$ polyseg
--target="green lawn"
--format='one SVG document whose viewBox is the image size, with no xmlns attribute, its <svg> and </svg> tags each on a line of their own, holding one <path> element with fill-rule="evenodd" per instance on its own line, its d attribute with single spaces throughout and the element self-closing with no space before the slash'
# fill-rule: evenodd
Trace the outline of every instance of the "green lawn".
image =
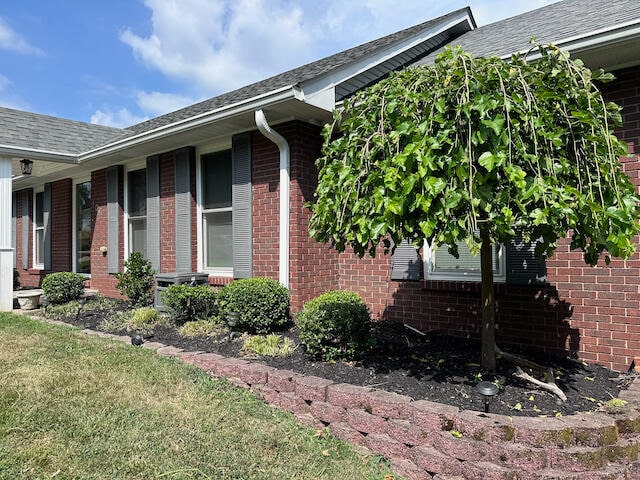
<svg viewBox="0 0 640 480">
<path fill-rule="evenodd" d="M 384 479 L 389 472 L 373 460 L 361 457 L 348 445 L 324 433 L 301 427 L 291 415 L 272 409 L 258 400 L 249 392 L 210 378 L 202 372 L 171 359 L 160 358 L 146 349 L 138 349 L 117 342 L 83 335 L 71 328 L 52 326 L 14 314 L 0 314 L 0 479 L 285 479 Z"/>
</svg>

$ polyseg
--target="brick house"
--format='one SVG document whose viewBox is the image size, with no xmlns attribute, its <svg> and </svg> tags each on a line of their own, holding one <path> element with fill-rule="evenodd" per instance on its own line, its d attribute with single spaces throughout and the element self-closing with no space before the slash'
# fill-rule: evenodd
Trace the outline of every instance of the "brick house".
<svg viewBox="0 0 640 480">
<path fill-rule="evenodd" d="M 459 44 L 474 54 L 508 56 L 529 49 L 532 35 L 541 43 L 552 42 L 584 60 L 589 67 L 611 69 L 619 78 L 603 88 L 608 98 L 624 105 L 624 125 L 618 134 L 629 143 L 630 153 L 622 162 L 634 183 L 639 185 L 640 157 L 634 153 L 640 142 L 640 6 L 636 0 L 566 0 L 540 9 L 478 28 L 468 7 L 228 93 L 124 129 L 104 127 L 0 107 L 0 310 L 11 309 L 10 270 L 17 269 L 22 286 L 38 286 L 45 274 L 55 271 L 74 271 L 86 274 L 92 287 L 109 296 L 118 296 L 113 274 L 121 270 L 129 252 L 142 251 L 158 272 L 208 272 L 211 285 L 223 285 L 237 278 L 268 276 L 289 287 L 294 313 L 306 300 L 334 288 L 357 290 L 367 302 L 374 317 L 396 319 L 423 330 L 438 329 L 465 336 L 479 333 L 479 289 L 476 260 L 463 256 L 459 262 L 425 248 L 420 253 L 403 245 L 392 256 L 359 259 L 349 252 L 339 254 L 308 237 L 309 212 L 303 204 L 313 198 L 316 178 L 315 164 L 321 145 L 320 129 L 343 99 L 397 69 L 430 62 L 444 46 Z M 570 252 L 567 240 L 543 266 L 531 261 L 531 253 L 520 245 L 503 246 L 497 253 L 498 339 L 504 344 L 542 347 L 549 351 L 572 352 L 582 359 L 626 371 L 640 352 L 640 253 L 626 261 L 615 260 L 608 266 L 587 267 L 580 252 Z M 33 161 L 32 175 L 21 175 L 21 159 Z"/>
</svg>

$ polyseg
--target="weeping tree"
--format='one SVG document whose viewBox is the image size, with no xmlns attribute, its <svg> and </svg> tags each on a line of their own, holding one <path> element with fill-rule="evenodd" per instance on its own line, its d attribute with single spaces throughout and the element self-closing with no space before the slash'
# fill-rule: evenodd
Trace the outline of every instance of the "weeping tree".
<svg viewBox="0 0 640 480">
<path fill-rule="evenodd" d="M 331 243 L 340 252 L 350 245 L 358 256 L 392 250 L 404 239 L 409 239 L 419 249 L 426 240 L 431 247 L 444 246 L 457 258 L 459 242 L 465 242 L 474 255 L 480 254 L 482 289 L 482 367 L 494 371 L 496 363 L 494 283 L 492 269 L 492 245 L 509 243 L 516 237 L 535 243 L 536 253 L 543 257 L 553 253 L 559 239 L 571 234 L 571 249 L 582 249 L 586 263 L 594 266 L 602 256 L 608 263 L 610 256 L 626 258 L 634 252 L 639 216 L 638 198 L 618 159 L 627 153 L 627 146 L 613 135 L 613 128 L 621 123 L 620 107 L 605 101 L 593 81 L 606 82 L 614 77 L 602 71 L 593 72 L 554 46 L 534 48 L 541 56 L 532 62 L 524 56 L 513 56 L 508 62 L 497 57 L 475 58 L 458 48 L 448 49 L 436 58 L 435 64 L 402 70 L 345 101 L 344 108 L 335 112 L 333 122 L 325 126 L 322 156 L 317 161 L 319 181 L 311 207 L 310 235 L 319 241 Z"/>
</svg>

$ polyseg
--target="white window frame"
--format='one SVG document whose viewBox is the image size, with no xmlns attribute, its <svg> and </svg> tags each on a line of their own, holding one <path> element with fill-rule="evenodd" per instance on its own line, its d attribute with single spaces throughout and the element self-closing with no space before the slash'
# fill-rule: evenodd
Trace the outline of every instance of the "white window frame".
<svg viewBox="0 0 640 480">
<path fill-rule="evenodd" d="M 36 222 L 37 216 L 36 204 L 37 205 L 36 199 L 38 194 L 44 194 L 44 184 L 40 187 L 42 188 L 34 189 L 32 203 L 33 201 L 32 215 L 33 213 L 32 222 L 32 252 L 33 268 L 39 270 L 44 270 L 44 257 L 41 263 L 37 263 L 37 231 L 40 230 L 43 232 L 43 257 L 45 253 L 44 250 L 44 236 L 45 226 L 43 222 L 42 227 L 38 227 Z M 43 199 L 43 209 L 44 207 L 44 197 Z"/>
<path fill-rule="evenodd" d="M 123 172 L 124 177 L 123 181 L 124 195 L 124 237 L 124 244 L 125 262 L 131 253 L 130 248 L 131 243 L 130 238 L 131 233 L 130 226 L 130 219 L 136 219 L 143 218 L 147 219 L 148 215 L 137 217 L 129 217 L 129 188 L 128 181 L 129 183 L 128 174 L 131 172 L 144 169 L 146 171 L 147 167 L 145 158 L 135 162 L 124 167 Z M 147 195 L 148 193 L 148 184 L 147 186 Z"/>
<path fill-rule="evenodd" d="M 438 249 L 434 249 L 425 241 L 423 249 L 424 275 L 426 280 L 464 281 L 477 282 L 481 281 L 481 271 L 461 270 L 457 272 L 438 272 L 436 268 L 437 264 L 437 251 L 439 250 L 447 254 L 447 246 L 439 246 Z M 493 274 L 495 283 L 506 283 L 506 249 L 504 244 L 500 244 L 497 251 L 498 259 L 498 270 L 494 269 Z M 480 254 L 476 257 L 480 262 Z"/>
<path fill-rule="evenodd" d="M 197 211 L 197 253 L 198 257 L 197 261 L 198 267 L 198 271 L 206 272 L 214 276 L 233 278 L 233 267 L 217 268 L 210 268 L 206 266 L 207 251 L 206 244 L 206 214 L 220 212 L 233 211 L 233 206 L 216 209 L 205 209 L 203 205 L 204 201 L 203 170 L 202 158 L 204 155 L 232 149 L 230 139 L 198 148 L 197 152 L 196 173 L 196 189 Z"/>
<path fill-rule="evenodd" d="M 77 186 L 82 183 L 91 182 L 91 174 L 79 177 L 77 177 L 72 179 L 72 253 L 72 271 L 78 273 L 77 270 L 78 267 L 77 262 L 77 228 L 76 230 L 77 222 Z M 79 273 L 87 278 L 91 278 L 91 272 L 87 273 Z M 92 186 L 92 197 L 93 195 L 93 184 Z"/>
</svg>

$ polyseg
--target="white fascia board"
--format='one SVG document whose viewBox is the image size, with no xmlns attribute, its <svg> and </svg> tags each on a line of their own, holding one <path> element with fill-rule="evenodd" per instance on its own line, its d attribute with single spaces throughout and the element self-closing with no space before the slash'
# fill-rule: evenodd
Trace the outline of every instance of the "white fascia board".
<svg viewBox="0 0 640 480">
<path fill-rule="evenodd" d="M 303 99 L 298 87 L 290 85 L 236 103 L 224 106 L 214 110 L 197 115 L 132 136 L 97 148 L 83 153 L 78 156 L 78 164 L 91 160 L 150 141 L 197 127 L 216 122 L 241 114 L 255 111 L 290 99 Z"/>
<path fill-rule="evenodd" d="M 640 19 L 634 19 L 634 20 L 613 26 L 597 30 L 592 31 L 585 35 L 578 35 L 551 42 L 554 45 L 562 49 L 572 52 L 577 52 L 605 46 L 622 41 L 640 37 Z M 530 49 L 515 52 L 512 54 L 504 55 L 500 58 L 509 59 L 513 55 L 525 55 Z M 541 55 L 534 49 L 526 58 L 532 60 L 540 59 Z"/>
<path fill-rule="evenodd" d="M 376 66 L 396 56 L 401 53 L 418 45 L 437 35 L 447 31 L 462 23 L 467 22 L 470 31 L 474 29 L 472 20 L 468 14 L 464 13 L 459 17 L 451 20 L 444 24 L 430 28 L 405 40 L 387 47 L 383 49 L 324 75 L 301 84 L 305 102 L 311 103 L 310 99 L 312 99 L 326 89 L 335 89 L 335 86 Z"/>
<path fill-rule="evenodd" d="M 64 163 L 76 163 L 77 155 L 69 153 L 44 150 L 7 145 L 0 144 L 0 152 L 3 156 L 27 158 L 33 160 L 40 160 Z"/>
</svg>

